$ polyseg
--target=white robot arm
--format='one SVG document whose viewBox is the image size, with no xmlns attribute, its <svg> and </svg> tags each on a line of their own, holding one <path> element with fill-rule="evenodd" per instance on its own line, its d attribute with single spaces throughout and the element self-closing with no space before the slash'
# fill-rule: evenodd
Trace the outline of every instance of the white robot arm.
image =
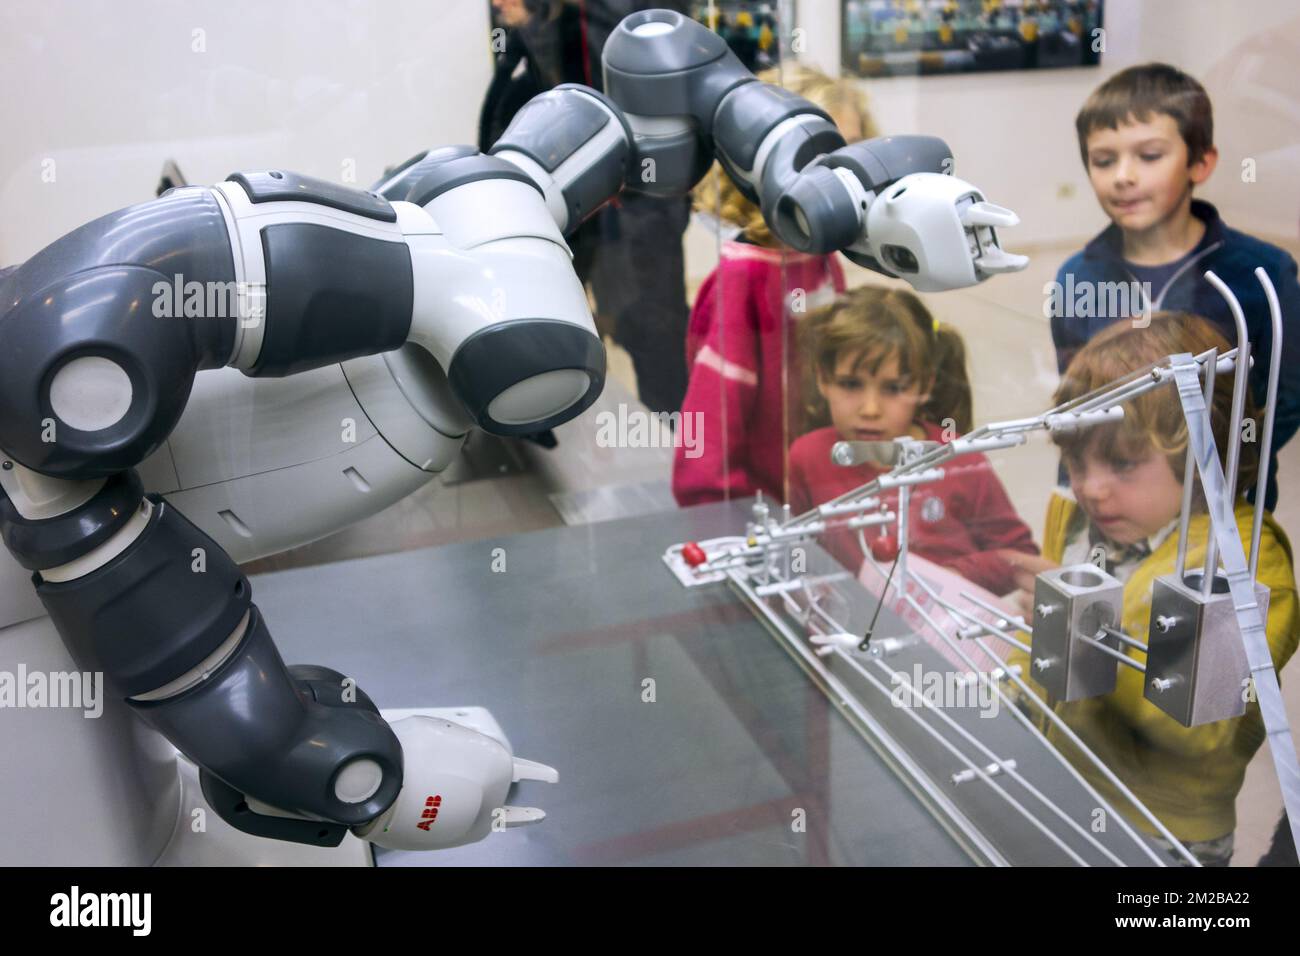
<svg viewBox="0 0 1300 956">
<path fill-rule="evenodd" d="M 610 36 L 602 56 L 606 96 L 581 86 L 563 85 L 528 102 L 490 152 L 518 166 L 541 185 L 556 222 L 568 233 L 617 187 L 660 196 L 681 195 L 699 181 L 715 158 L 742 192 L 759 205 L 774 234 L 788 246 L 811 254 L 840 251 L 857 264 L 905 280 L 922 292 L 972 286 L 998 273 L 1023 269 L 1029 260 L 1002 250 L 996 229 L 1018 223 L 1015 213 L 987 202 L 977 188 L 954 177 L 952 155 L 942 140 L 927 136 L 885 137 L 847 145 L 826 112 L 785 89 L 757 81 L 716 34 L 680 13 L 653 9 L 626 17 Z"/>
<path fill-rule="evenodd" d="M 201 767 L 205 795 L 225 820 L 249 833 L 322 845 L 336 844 L 351 827 L 380 845 L 427 849 L 481 838 L 495 820 L 507 826 L 536 819 L 536 811 L 502 807 L 510 782 L 528 776 L 546 779 L 549 769 L 517 760 L 496 740 L 444 721 L 412 717 L 390 728 L 364 693 L 327 668 L 284 666 L 243 575 L 222 547 L 159 495 L 146 493 L 135 469 L 167 439 L 184 408 L 197 372 L 230 365 L 252 376 L 291 376 L 417 342 L 442 362 L 448 390 L 477 420 L 503 432 L 563 420 L 591 402 L 602 382 L 603 355 L 559 234 L 532 185 L 533 213 L 515 196 L 518 219 L 539 236 L 513 236 L 481 254 L 478 276 L 496 267 L 510 273 L 512 248 L 526 247 L 532 257 L 500 283 L 526 315 L 481 310 L 496 298 L 474 284 L 464 248 L 452 247 L 426 209 L 280 171 L 239 174 L 213 188 L 187 187 L 89 223 L 3 276 L 0 358 L 0 532 L 13 556 L 31 572 L 40 599 L 80 667 L 104 674 L 108 688 Z M 203 293 L 194 313 L 174 312 L 176 283 Z M 498 243 L 488 228 L 465 241 L 468 248 Z M 579 374 L 557 388 L 548 376 L 556 370 Z M 492 336 L 491 349 L 475 351 L 476 335 Z M 520 280 L 533 279 L 537 294 L 524 298 Z"/>
<path fill-rule="evenodd" d="M 845 253 L 926 289 L 971 284 L 1016 263 L 999 248 L 994 228 L 1015 219 L 937 168 L 947 149 L 922 137 L 846 146 L 825 115 L 798 97 L 755 82 L 713 34 L 675 13 L 652 11 L 625 20 L 605 50 L 608 97 L 574 86 L 544 94 L 524 109 L 489 155 L 453 146 L 417 156 L 369 192 L 279 170 L 238 173 L 214 187 L 185 187 L 86 224 L 0 277 L 0 538 L 32 578 L 37 595 L 81 668 L 104 673 L 108 689 L 198 764 L 208 802 L 233 826 L 262 836 L 332 846 L 349 830 L 384 847 L 433 848 L 477 840 L 493 826 L 533 822 L 541 811 L 500 806 L 513 779 L 555 779 L 551 768 L 516 759 L 497 740 L 447 722 L 414 717 L 389 726 L 366 695 L 327 667 L 285 667 L 236 562 L 322 535 L 387 504 L 446 464 L 471 426 L 506 435 L 538 431 L 571 419 L 594 402 L 604 383 L 604 353 L 562 235 L 623 188 L 678 195 L 699 179 L 714 155 L 763 208 L 778 235 L 797 248 Z M 257 455 L 201 478 L 205 457 L 224 454 L 178 428 L 193 393 L 236 370 L 254 380 L 282 379 L 296 400 L 238 411 L 309 431 L 336 401 L 360 406 L 374 451 L 326 449 L 327 438 L 312 438 L 278 469 L 258 469 Z M 306 507 L 290 507 L 302 469 L 331 455 L 331 476 Z M 139 471 L 169 453 L 178 484 L 168 497 L 146 490 Z M 209 430 L 224 408 L 214 401 L 202 410 Z M 293 382 L 320 384 L 292 393 Z"/>
</svg>

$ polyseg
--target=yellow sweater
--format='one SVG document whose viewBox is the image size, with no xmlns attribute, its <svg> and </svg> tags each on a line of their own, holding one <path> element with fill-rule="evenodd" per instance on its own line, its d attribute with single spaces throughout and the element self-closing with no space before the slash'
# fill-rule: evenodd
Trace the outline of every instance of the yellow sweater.
<svg viewBox="0 0 1300 956">
<path fill-rule="evenodd" d="M 1218 839 L 1236 828 L 1235 799 L 1242 785 L 1247 764 L 1266 738 L 1257 702 L 1248 703 L 1245 715 L 1187 729 L 1144 698 L 1144 673 L 1119 665 L 1116 691 L 1103 697 L 1055 705 L 1054 710 L 1180 841 L 1191 842 Z M 1279 671 L 1294 652 L 1300 639 L 1300 616 L 1289 540 L 1270 514 L 1266 517 L 1261 539 L 1258 578 L 1271 591 L 1266 630 L 1274 665 Z M 1124 586 L 1122 627 L 1125 632 L 1146 644 L 1154 578 L 1175 571 L 1178 534 L 1174 533 L 1135 570 Z M 1128 803 L 1063 734 L 1038 713 L 1040 728 L 1092 785 L 1137 827 L 1153 834 L 1153 828 L 1133 813 Z M 1043 556 L 1060 562 L 1066 542 L 1066 531 L 1078 504 L 1057 494 L 1049 505 L 1044 540 Z M 1200 513 L 1190 520 L 1187 568 L 1203 566 L 1208 516 Z M 1235 510 L 1239 531 L 1248 554 L 1252 509 L 1243 499 Z M 1024 654 L 1012 655 L 1036 693 L 1046 700 L 1046 692 L 1033 680 Z M 1133 648 L 1125 652 L 1141 664 L 1147 655 Z"/>
</svg>

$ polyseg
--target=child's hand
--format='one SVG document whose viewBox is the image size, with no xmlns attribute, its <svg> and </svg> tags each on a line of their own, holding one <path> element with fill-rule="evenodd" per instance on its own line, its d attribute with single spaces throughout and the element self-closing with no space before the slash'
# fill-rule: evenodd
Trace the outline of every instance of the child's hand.
<svg viewBox="0 0 1300 956">
<path fill-rule="evenodd" d="M 1043 557 L 1011 549 L 999 549 L 996 553 L 1011 566 L 1017 588 L 1029 593 L 1029 599 L 1032 604 L 1032 593 L 1036 576 L 1043 571 L 1058 568 L 1059 564 Z M 1032 614 L 1026 618 L 1031 619 Z"/>
<path fill-rule="evenodd" d="M 1011 601 L 1017 612 L 1027 624 L 1032 625 L 1034 617 L 1034 596 L 1033 591 L 1022 589 L 1016 591 L 1012 596 Z"/>
</svg>

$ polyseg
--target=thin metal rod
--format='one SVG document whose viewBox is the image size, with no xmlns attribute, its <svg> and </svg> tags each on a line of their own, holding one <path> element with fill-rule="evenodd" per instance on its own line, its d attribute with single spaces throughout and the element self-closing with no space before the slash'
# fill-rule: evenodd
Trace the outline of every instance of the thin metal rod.
<svg viewBox="0 0 1300 956">
<path fill-rule="evenodd" d="M 1001 620 L 1007 621 L 1009 626 L 1014 625 L 1032 636 L 1033 628 L 1020 617 L 1015 618 L 1009 617 L 1007 613 L 984 601 L 966 592 L 959 592 L 959 596 L 986 611 L 995 615 Z"/>
<path fill-rule="evenodd" d="M 1146 668 L 1119 651 L 1112 648 L 1104 643 L 1096 635 L 1090 636 L 1081 634 L 1078 639 L 1088 641 L 1097 649 L 1102 651 L 1115 658 L 1122 663 L 1145 674 Z"/>
<path fill-rule="evenodd" d="M 1121 630 L 1115 628 L 1108 625 L 1102 625 L 1101 630 L 1110 636 L 1129 646 L 1141 651 L 1148 654 L 1149 650 L 1148 645 L 1128 635 Z"/>
<path fill-rule="evenodd" d="M 1254 273 L 1263 288 L 1269 307 L 1272 329 L 1272 334 L 1265 414 L 1256 488 L 1255 510 L 1252 524 L 1251 547 L 1249 559 L 1249 571 L 1252 581 L 1257 577 L 1258 560 L 1266 499 L 1269 467 L 1271 457 L 1276 403 L 1280 374 L 1283 340 L 1283 319 L 1277 293 L 1269 277 L 1262 267 L 1258 267 Z"/>
<path fill-rule="evenodd" d="M 1139 379 L 1116 388 L 1109 394 L 1105 394 L 1080 404 L 1076 407 L 1069 409 L 1069 413 L 1077 415 L 1122 404 L 1149 391 L 1152 387 L 1162 383 L 1161 367 L 1155 366 Z"/>
<path fill-rule="evenodd" d="M 1189 439 L 1185 460 L 1182 503 L 1180 513 L 1179 535 L 1177 548 L 1176 577 L 1180 584 L 1184 582 L 1186 557 L 1195 478 L 1195 458 L 1191 453 Z M 1217 365 L 1216 361 L 1207 361 L 1204 366 L 1206 406 L 1211 407 L 1215 383 Z"/>
<path fill-rule="evenodd" d="M 1241 447 L 1241 426 L 1246 395 L 1250 350 L 1245 319 L 1240 303 L 1229 287 L 1210 269 L 1203 276 L 1220 294 L 1228 305 L 1236 326 L 1238 350 L 1232 397 L 1230 426 L 1227 438 L 1226 490 L 1228 499 L 1225 506 L 1225 518 L 1232 520 L 1236 508 L 1238 471 Z M 1215 535 L 1208 535 L 1201 594 L 1207 600 L 1211 594 L 1218 566 L 1218 549 Z M 1207 402 L 1207 416 L 1212 422 L 1213 406 Z"/>
<path fill-rule="evenodd" d="M 907 564 L 908 551 L 910 544 L 909 530 L 910 526 L 910 507 L 911 489 L 907 486 L 903 486 L 898 489 L 899 500 L 898 515 L 896 524 L 898 537 L 897 545 L 898 549 L 897 562 L 901 569 L 900 582 L 905 589 L 908 569 Z"/>
<path fill-rule="evenodd" d="M 1027 654 L 1032 653 L 1032 648 L 993 625 L 980 620 L 972 615 L 958 608 L 949 607 L 945 604 L 943 606 L 953 614 L 965 619 L 969 623 L 980 627 L 990 635 L 1009 644 Z M 1006 620 L 1005 615 L 1000 618 Z"/>
<path fill-rule="evenodd" d="M 1152 374 L 1162 365 L 1159 361 L 1148 366 L 1130 372 L 1127 376 L 1116 381 L 1099 387 L 1072 399 L 1052 409 L 1051 413 L 1077 413 L 1116 403 L 1116 396 L 1124 394 L 1133 386 L 1142 384 L 1152 378 Z"/>
</svg>

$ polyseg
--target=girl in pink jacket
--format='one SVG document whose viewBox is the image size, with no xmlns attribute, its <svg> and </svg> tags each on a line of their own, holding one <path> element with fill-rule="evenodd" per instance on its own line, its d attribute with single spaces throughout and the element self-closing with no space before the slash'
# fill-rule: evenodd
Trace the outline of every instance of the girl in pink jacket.
<svg viewBox="0 0 1300 956">
<path fill-rule="evenodd" d="M 803 430 L 803 408 L 797 326 L 803 316 L 830 301 L 845 288 L 843 272 L 834 256 L 806 255 L 783 246 L 769 232 L 759 210 L 715 166 L 694 194 L 696 209 L 714 215 L 740 233 L 720 246 L 720 263 L 702 284 L 692 309 L 686 340 L 688 384 L 681 414 L 696 416 L 692 424 L 699 441 L 676 448 L 672 481 L 673 495 L 682 506 L 762 493 L 778 501 L 786 501 L 787 451 L 791 440 Z M 862 95 L 853 85 L 801 67 L 778 78 L 774 71 L 760 78 L 777 82 L 826 110 L 849 142 L 877 135 Z"/>
</svg>

